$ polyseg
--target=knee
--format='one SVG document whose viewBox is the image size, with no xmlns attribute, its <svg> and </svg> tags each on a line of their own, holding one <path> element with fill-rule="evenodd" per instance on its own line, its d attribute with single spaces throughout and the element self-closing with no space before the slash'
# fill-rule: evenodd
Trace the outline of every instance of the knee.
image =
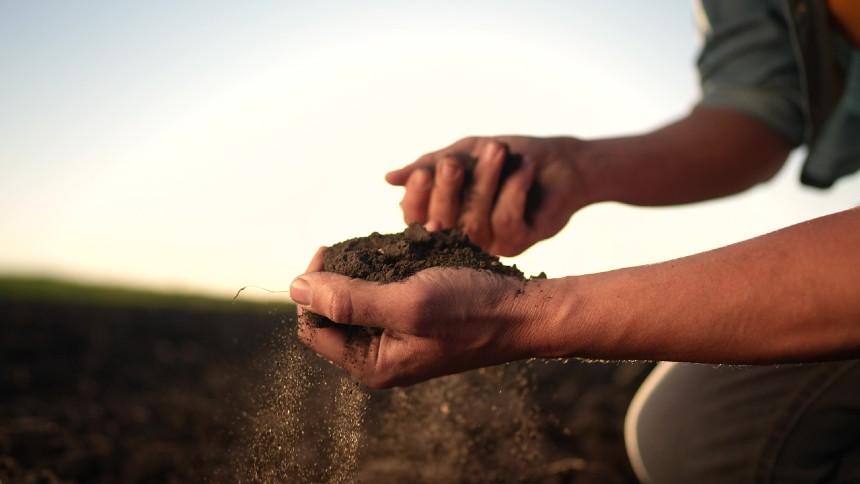
<svg viewBox="0 0 860 484">
<path fill-rule="evenodd" d="M 671 374 L 676 371 L 676 364 L 664 363 L 658 365 L 639 390 L 631 403 L 625 422 L 625 441 L 631 465 L 642 483 L 669 483 L 712 482 L 714 477 L 703 471 L 713 449 L 707 448 L 708 422 L 701 421 L 701 414 L 693 409 L 697 406 L 695 396 L 690 394 L 690 389 L 683 387 L 683 379 Z"/>
<path fill-rule="evenodd" d="M 653 410 L 653 403 L 649 401 L 662 380 L 664 375 L 669 369 L 669 364 L 663 363 L 656 367 L 638 390 L 630 405 L 625 419 L 624 430 L 625 443 L 630 464 L 639 480 L 643 483 L 650 483 L 654 482 L 651 469 L 655 466 L 655 462 L 645 462 L 645 455 L 643 449 L 653 450 L 655 446 L 654 437 L 644 430 L 655 426 L 655 416 Z M 654 453 L 650 451 L 646 454 L 650 457 Z"/>
</svg>

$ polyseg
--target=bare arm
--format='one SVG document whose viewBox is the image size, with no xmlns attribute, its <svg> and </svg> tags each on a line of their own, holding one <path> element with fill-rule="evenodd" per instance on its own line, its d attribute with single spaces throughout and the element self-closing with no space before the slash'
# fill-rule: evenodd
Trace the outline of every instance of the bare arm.
<svg viewBox="0 0 860 484">
<path fill-rule="evenodd" d="M 546 356 L 567 354 L 584 355 L 597 358 L 670 360 L 718 363 L 770 363 L 836 359 L 860 355 L 860 241 L 860 210 L 855 209 L 803 223 L 751 240 L 685 258 L 658 264 L 551 281 L 560 296 L 544 316 L 557 315 L 547 329 L 550 345 L 538 351 Z"/>
<path fill-rule="evenodd" d="M 381 327 L 385 331 L 372 341 L 366 357 L 356 358 L 342 328 L 301 328 L 300 334 L 313 348 L 371 386 L 384 387 L 410 384 L 438 376 L 525 358 L 569 356 L 604 359 L 637 359 L 718 363 L 790 363 L 860 356 L 860 210 L 855 209 L 810 221 L 728 247 L 664 263 L 583 276 L 529 282 L 522 293 L 518 281 L 469 270 L 428 269 L 400 284 L 380 285 L 323 272 L 306 273 L 295 281 L 290 292 L 295 301 L 340 323 Z M 312 270 L 319 270 L 319 256 Z"/>
<path fill-rule="evenodd" d="M 737 193 L 769 179 L 782 167 L 791 148 L 783 138 L 760 121 L 739 112 L 714 108 L 698 108 L 681 120 L 644 135 L 585 142 L 578 153 L 578 171 L 584 178 L 583 185 L 588 192 L 587 199 L 590 203 L 609 200 L 638 205 L 671 205 L 701 201 Z"/>
</svg>

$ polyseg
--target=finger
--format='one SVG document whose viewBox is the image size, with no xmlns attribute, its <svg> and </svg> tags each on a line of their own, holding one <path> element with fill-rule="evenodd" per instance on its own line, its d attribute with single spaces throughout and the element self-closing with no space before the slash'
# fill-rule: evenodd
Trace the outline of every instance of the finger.
<svg viewBox="0 0 860 484">
<path fill-rule="evenodd" d="M 344 369 L 358 379 L 363 380 L 370 375 L 368 370 L 373 369 L 378 353 L 379 337 L 371 337 L 367 334 L 358 336 L 357 332 L 366 331 L 362 328 L 337 326 L 325 328 L 315 328 L 306 325 L 299 328 L 299 338 L 319 355 Z"/>
<path fill-rule="evenodd" d="M 433 362 L 421 357 L 409 340 L 393 337 L 387 332 L 378 337 L 373 337 L 363 343 L 358 341 L 354 332 L 363 330 L 356 328 L 333 327 L 322 329 L 309 328 L 300 333 L 300 339 L 320 356 L 349 372 L 352 376 L 372 388 L 380 389 L 413 384 L 437 375 L 427 372 Z"/>
<path fill-rule="evenodd" d="M 452 156 L 445 156 L 438 163 L 436 169 L 433 189 L 430 197 L 428 209 L 428 220 L 433 220 L 442 224 L 443 228 L 451 228 L 456 225 L 459 214 L 461 193 L 464 176 L 464 170 L 461 162 Z"/>
<path fill-rule="evenodd" d="M 324 257 L 325 251 L 328 247 L 320 246 L 312 258 L 305 272 L 319 272 L 324 270 Z M 303 314 L 303 309 L 301 305 L 297 303 L 296 305 L 297 315 L 300 319 Z M 294 302 L 296 302 L 292 295 L 291 296 Z"/>
<path fill-rule="evenodd" d="M 387 173 L 385 176 L 385 180 L 390 184 L 396 186 L 404 186 L 407 181 L 409 177 L 415 169 L 414 166 L 410 165 Z"/>
<path fill-rule="evenodd" d="M 505 180 L 501 188 L 491 216 L 492 229 L 494 237 L 489 250 L 495 254 L 505 256 L 515 256 L 524 250 L 530 234 L 530 228 L 526 219 L 526 211 L 528 192 L 535 180 L 536 167 L 534 163 L 526 162 Z"/>
<path fill-rule="evenodd" d="M 406 191 L 400 204 L 404 217 L 404 221 L 408 224 L 413 222 L 424 223 L 427 221 L 427 211 L 430 199 L 433 183 L 432 177 L 429 171 L 425 169 L 417 169 L 411 173 L 406 184 Z"/>
<path fill-rule="evenodd" d="M 431 220 L 424 224 L 424 228 L 429 232 L 437 232 L 442 230 L 443 228 L 441 223 L 437 221 L 433 220 Z"/>
<path fill-rule="evenodd" d="M 386 174 L 385 178 L 388 183 L 397 186 L 404 186 L 407 182 L 413 171 L 417 169 L 423 169 L 432 170 L 443 155 L 462 156 L 466 156 L 474 150 L 476 145 L 481 141 L 481 138 L 471 137 L 460 139 L 460 140 L 443 149 L 427 153 L 423 155 L 414 162 L 408 165 L 390 172 Z"/>
<path fill-rule="evenodd" d="M 432 169 L 436 164 L 438 157 L 437 152 L 433 152 L 423 155 L 414 162 L 406 166 L 389 172 L 385 175 L 385 179 L 389 184 L 397 186 L 404 186 L 413 172 L 419 169 Z"/>
<path fill-rule="evenodd" d="M 495 140 L 489 140 L 486 145 L 474 169 L 472 185 L 467 188 L 466 200 L 464 200 L 463 212 L 459 221 L 463 229 L 474 243 L 483 247 L 487 246 L 492 239 L 490 216 L 494 202 L 499 179 L 505 159 L 506 149 L 503 144 Z"/>
</svg>

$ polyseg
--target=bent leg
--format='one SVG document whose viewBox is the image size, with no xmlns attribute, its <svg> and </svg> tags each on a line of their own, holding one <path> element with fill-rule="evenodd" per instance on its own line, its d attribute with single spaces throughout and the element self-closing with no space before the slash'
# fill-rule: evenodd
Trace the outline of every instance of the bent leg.
<svg viewBox="0 0 860 484">
<path fill-rule="evenodd" d="M 625 434 L 632 465 L 643 482 L 670 483 L 696 483 L 841 482 L 857 482 L 860 477 L 860 362 L 852 361 L 799 365 L 741 367 L 667 363 L 660 364 L 639 390 L 628 412 Z"/>
</svg>

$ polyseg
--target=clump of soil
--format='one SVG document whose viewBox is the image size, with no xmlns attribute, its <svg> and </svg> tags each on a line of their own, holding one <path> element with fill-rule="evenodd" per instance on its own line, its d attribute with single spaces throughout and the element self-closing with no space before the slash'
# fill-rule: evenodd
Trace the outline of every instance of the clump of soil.
<svg viewBox="0 0 860 484">
<path fill-rule="evenodd" d="M 526 280 L 525 276 L 515 265 L 508 266 L 500 262 L 498 257 L 491 255 L 469 241 L 468 236 L 461 230 L 452 228 L 431 233 L 417 223 L 412 223 L 404 232 L 392 234 L 381 234 L 375 232 L 366 237 L 354 238 L 336 244 L 326 250 L 324 258 L 324 270 L 373 282 L 390 283 L 404 280 L 422 270 L 434 267 L 459 267 L 490 271 L 501 275 Z M 306 312 L 307 322 L 316 327 L 327 327 L 334 323 L 329 319 L 317 314 Z"/>
</svg>

